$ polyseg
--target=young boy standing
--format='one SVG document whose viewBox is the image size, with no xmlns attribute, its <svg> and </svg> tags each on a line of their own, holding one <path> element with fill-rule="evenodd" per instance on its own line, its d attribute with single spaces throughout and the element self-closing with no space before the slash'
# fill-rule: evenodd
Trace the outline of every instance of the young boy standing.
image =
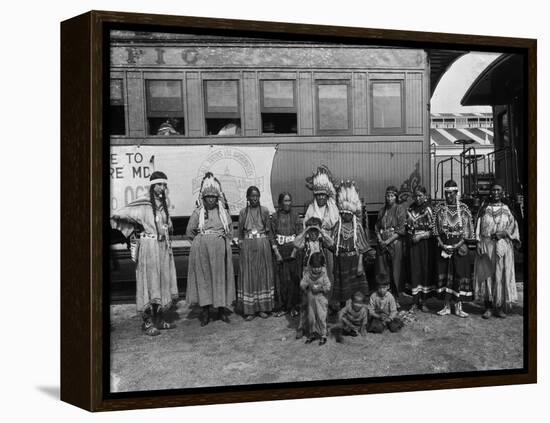
<svg viewBox="0 0 550 423">
<path fill-rule="evenodd" d="M 312 343 L 315 339 L 319 339 L 319 345 L 324 345 L 327 340 L 327 311 L 328 305 L 327 294 L 330 290 L 330 281 L 327 275 L 324 256 L 319 252 L 315 252 L 311 257 L 307 268 L 299 285 L 305 294 L 307 306 L 302 311 L 305 315 L 303 320 L 304 324 L 302 328 L 307 336 L 306 344 Z"/>
</svg>

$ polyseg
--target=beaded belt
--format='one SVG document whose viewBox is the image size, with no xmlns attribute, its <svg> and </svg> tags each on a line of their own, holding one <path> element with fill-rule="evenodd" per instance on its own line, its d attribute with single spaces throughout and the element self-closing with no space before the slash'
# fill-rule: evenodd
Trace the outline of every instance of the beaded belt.
<svg viewBox="0 0 550 423">
<path fill-rule="evenodd" d="M 461 236 L 465 233 L 464 232 L 463 230 L 456 231 L 453 231 L 443 230 L 442 232 L 447 236 Z"/>
<path fill-rule="evenodd" d="M 348 251 L 346 252 L 339 252 L 338 255 L 341 256 L 349 257 L 353 256 L 357 256 L 358 253 L 355 251 Z"/>
<path fill-rule="evenodd" d="M 246 234 L 245 238 L 248 239 L 266 238 L 266 234 L 264 233 L 249 233 L 247 234 Z"/>
<path fill-rule="evenodd" d="M 204 235 L 223 235 L 224 233 L 223 231 L 217 230 L 206 230 L 199 232 Z"/>
<path fill-rule="evenodd" d="M 158 236 L 154 234 L 146 233 L 142 232 L 140 235 L 140 238 L 143 239 L 156 239 L 160 242 L 167 240 L 165 239 L 167 238 L 163 235 L 160 235 Z"/>
<path fill-rule="evenodd" d="M 280 245 L 282 245 L 290 243 L 294 241 L 296 236 L 296 235 L 292 234 L 294 235 L 284 236 L 286 235 L 277 234 L 276 237 L 277 243 Z"/>
<path fill-rule="evenodd" d="M 414 234 L 419 235 L 425 235 L 429 234 L 429 231 L 427 230 L 418 230 L 414 232 Z"/>
</svg>

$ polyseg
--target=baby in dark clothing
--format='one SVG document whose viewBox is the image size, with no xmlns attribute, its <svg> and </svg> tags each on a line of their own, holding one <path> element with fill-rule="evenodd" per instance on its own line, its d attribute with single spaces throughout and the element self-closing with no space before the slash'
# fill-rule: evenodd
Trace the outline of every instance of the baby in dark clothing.
<svg viewBox="0 0 550 423">
<path fill-rule="evenodd" d="M 365 296 L 360 292 L 356 292 L 352 297 L 340 311 L 338 315 L 339 325 L 343 335 L 355 337 L 359 335 L 365 336 L 367 331 L 368 315 L 368 310 L 366 305 L 364 302 Z M 341 337 L 337 337 L 337 341 L 341 341 Z"/>
</svg>

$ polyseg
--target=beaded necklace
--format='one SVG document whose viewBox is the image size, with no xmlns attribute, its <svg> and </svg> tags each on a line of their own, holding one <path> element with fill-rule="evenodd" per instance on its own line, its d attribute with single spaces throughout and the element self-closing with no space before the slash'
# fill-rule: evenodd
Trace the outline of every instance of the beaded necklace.
<svg viewBox="0 0 550 423">
<path fill-rule="evenodd" d="M 499 202 L 492 205 L 491 208 L 491 215 L 494 225 L 495 223 L 495 228 L 498 232 L 503 216 L 503 205 L 499 200 Z M 498 205 L 498 210 L 493 210 L 493 207 Z M 496 216 L 498 216 L 498 222 L 495 217 Z"/>
</svg>

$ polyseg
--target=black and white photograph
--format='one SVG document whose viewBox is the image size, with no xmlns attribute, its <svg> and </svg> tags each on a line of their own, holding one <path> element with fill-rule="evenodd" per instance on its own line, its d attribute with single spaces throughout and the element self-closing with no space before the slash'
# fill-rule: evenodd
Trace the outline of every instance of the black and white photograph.
<svg viewBox="0 0 550 423">
<path fill-rule="evenodd" d="M 109 422 L 136 423 L 156 421 L 287 423 L 297 421 L 345 423 L 352 418 L 376 423 L 441 421 L 447 423 L 539 421 L 546 410 L 550 379 L 548 330 L 550 311 L 546 240 L 550 239 L 548 184 L 550 177 L 548 133 L 550 33 L 543 3 L 530 0 L 496 3 L 467 0 L 447 4 L 431 1 L 355 2 L 233 1 L 109 0 L 46 2 L 23 0 L 4 5 L 2 81 L 2 173 L 4 177 L 2 274 L 2 413 L 4 421 Z"/>
<path fill-rule="evenodd" d="M 527 201 L 525 56 L 508 52 L 349 42 L 226 35 L 215 32 L 147 32 L 122 29 L 109 31 L 109 94 L 107 120 L 109 155 L 109 359 L 108 366 L 110 393 L 116 393 L 341 380 L 515 370 L 524 368 L 526 273 L 524 269 Z"/>
</svg>

